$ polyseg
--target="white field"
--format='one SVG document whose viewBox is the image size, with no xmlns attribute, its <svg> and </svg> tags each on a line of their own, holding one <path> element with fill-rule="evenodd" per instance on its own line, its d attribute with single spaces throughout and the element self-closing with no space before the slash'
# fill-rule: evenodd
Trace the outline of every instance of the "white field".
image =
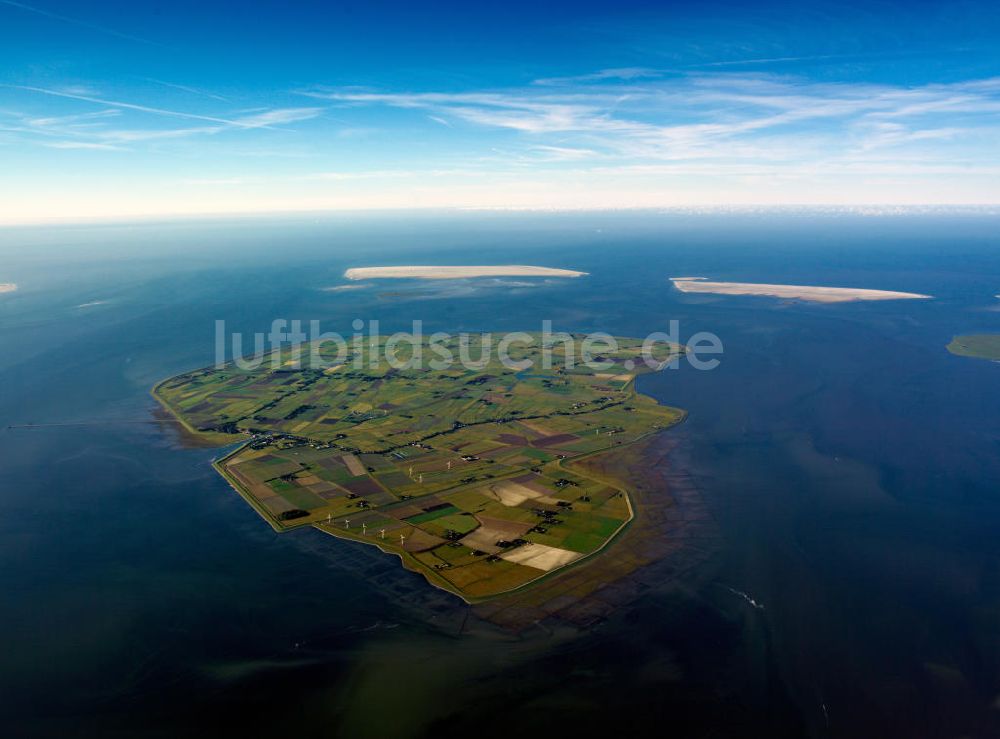
<svg viewBox="0 0 1000 739">
<path fill-rule="evenodd" d="M 512 481 L 503 481 L 489 487 L 491 491 L 500 502 L 509 507 L 514 507 L 528 500 L 536 500 L 547 503 L 554 504 L 557 500 L 531 488 Z"/>
<path fill-rule="evenodd" d="M 508 553 L 500 554 L 500 558 L 507 561 L 539 569 L 547 572 L 570 563 L 582 557 L 581 553 L 537 543 L 530 543 L 515 549 Z"/>
<path fill-rule="evenodd" d="M 358 476 L 367 474 L 367 471 L 358 458 L 353 454 L 346 454 L 341 457 L 353 476 Z"/>
<path fill-rule="evenodd" d="M 496 554 L 504 550 L 496 545 L 497 541 L 514 539 L 520 537 L 531 528 L 531 524 L 519 524 L 513 521 L 505 522 L 504 527 L 492 526 L 485 524 L 471 532 L 461 539 L 462 543 L 471 549 L 484 551 L 490 554 Z"/>
<path fill-rule="evenodd" d="M 514 482 L 506 481 L 490 486 L 490 490 L 498 498 L 500 502 L 509 507 L 514 507 L 526 501 L 542 497 L 541 493 Z"/>
<path fill-rule="evenodd" d="M 16 283 L 0 283 L 0 293 L 4 293 L 16 291 L 18 289 Z"/>
<path fill-rule="evenodd" d="M 715 282 L 696 277 L 685 277 L 681 278 L 670 278 L 675 288 L 686 293 L 707 293 L 725 295 L 749 295 L 764 296 L 824 303 L 909 299 L 928 299 L 933 296 L 913 293 L 882 290 L 834 287 L 725 282 Z"/>
<path fill-rule="evenodd" d="M 457 279 L 481 277 L 553 277 L 574 278 L 586 275 L 586 272 L 546 267 L 519 265 L 494 265 L 492 266 L 404 266 L 351 268 L 345 271 L 344 275 L 347 279 L 356 280 L 390 278 L 449 279 Z"/>
</svg>

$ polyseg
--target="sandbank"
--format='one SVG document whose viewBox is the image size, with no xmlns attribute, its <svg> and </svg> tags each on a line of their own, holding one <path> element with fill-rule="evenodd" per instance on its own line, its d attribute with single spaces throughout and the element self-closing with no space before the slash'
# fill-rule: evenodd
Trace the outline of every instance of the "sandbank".
<svg viewBox="0 0 1000 739">
<path fill-rule="evenodd" d="M 556 277 L 573 278 L 583 276 L 586 272 L 563 269 L 522 265 L 493 265 L 489 266 L 400 266 L 352 268 L 345 271 L 345 278 L 353 280 L 392 278 L 443 279 L 457 279 L 481 277 Z"/>
<path fill-rule="evenodd" d="M 671 278 L 675 288 L 686 293 L 707 293 L 725 295 L 749 295 L 764 296 L 824 303 L 908 299 L 928 299 L 933 296 L 906 292 L 882 290 L 835 287 L 726 282 L 708 281 L 704 278 L 686 277 L 682 278 Z"/>
</svg>

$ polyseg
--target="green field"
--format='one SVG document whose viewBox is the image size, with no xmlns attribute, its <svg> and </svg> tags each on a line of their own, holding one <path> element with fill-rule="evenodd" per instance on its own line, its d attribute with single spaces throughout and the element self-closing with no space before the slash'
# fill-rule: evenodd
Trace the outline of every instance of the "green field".
<svg viewBox="0 0 1000 739">
<path fill-rule="evenodd" d="M 401 556 L 405 565 L 424 574 L 432 583 L 474 601 L 516 589 L 601 550 L 633 517 L 625 480 L 592 479 L 573 463 L 586 457 L 609 453 L 681 420 L 684 413 L 635 392 L 634 377 L 650 368 L 638 363 L 640 340 L 617 338 L 618 350 L 599 352 L 600 367 L 567 366 L 565 343 L 552 344 L 552 368 L 542 367 L 541 335 L 533 334 L 532 344 L 511 350 L 512 359 L 534 361 L 526 371 L 506 367 L 494 358 L 473 370 L 456 363 L 445 369 L 392 368 L 384 360 L 384 337 L 359 347 L 327 368 L 299 369 L 290 348 L 271 356 L 257 369 L 241 369 L 234 364 L 185 373 L 157 385 L 153 395 L 190 430 L 212 441 L 246 439 L 246 444 L 216 463 L 217 469 L 277 531 L 311 525 L 337 536 L 366 541 Z M 661 362 L 682 349 L 660 345 L 655 357 Z M 413 352 L 402 346 L 397 358 L 404 362 Z M 323 346 L 322 359 L 333 360 L 333 350 Z M 468 354 L 478 359 L 481 347 L 474 343 Z M 458 354 L 457 338 L 446 344 Z"/>
<path fill-rule="evenodd" d="M 1000 334 L 980 334 L 974 335 L 955 336 L 947 346 L 948 351 L 955 355 L 1000 361 Z"/>
</svg>

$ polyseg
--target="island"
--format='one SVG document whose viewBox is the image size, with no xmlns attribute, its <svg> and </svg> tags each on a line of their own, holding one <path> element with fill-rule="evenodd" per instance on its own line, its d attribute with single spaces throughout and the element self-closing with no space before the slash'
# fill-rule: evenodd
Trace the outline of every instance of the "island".
<svg viewBox="0 0 1000 739">
<path fill-rule="evenodd" d="M 612 465 L 588 462 L 622 454 L 629 445 L 679 423 L 686 414 L 635 391 L 636 375 L 661 367 L 684 350 L 681 346 L 661 344 L 645 362 L 640 340 L 617 338 L 617 348 L 596 355 L 588 367 L 565 357 L 580 357 L 578 335 L 544 343 L 542 334 L 520 334 L 531 340 L 512 347 L 506 364 L 491 354 L 477 366 L 456 363 L 444 369 L 408 368 L 370 361 L 388 350 L 386 337 L 373 338 L 340 359 L 331 347 L 317 347 L 317 354 L 332 363 L 327 368 L 297 368 L 292 347 L 273 352 L 258 369 L 241 369 L 235 363 L 188 372 L 158 383 L 152 394 L 194 437 L 219 445 L 239 445 L 214 463 L 219 474 L 279 533 L 310 525 L 334 536 L 370 544 L 401 558 L 403 565 L 470 603 L 507 594 L 599 555 L 634 518 L 628 480 L 608 475 Z M 478 335 L 464 341 L 471 357 L 481 357 L 487 340 Z M 428 348 L 426 339 L 396 354 L 403 362 Z M 444 346 L 457 354 L 464 339 L 454 336 Z M 553 359 L 546 369 L 545 352 Z"/>
<path fill-rule="evenodd" d="M 493 265 L 491 266 L 391 266 L 350 268 L 345 271 L 344 277 L 351 280 L 403 278 L 443 280 L 448 279 L 463 279 L 485 277 L 542 277 L 577 278 L 586 275 L 586 272 L 564 269 L 522 265 Z"/>
<path fill-rule="evenodd" d="M 675 288 L 684 293 L 705 293 L 725 295 L 743 295 L 764 296 L 824 303 L 834 303 L 858 301 L 874 301 L 908 299 L 929 299 L 933 296 L 914 293 L 872 289 L 751 283 L 709 281 L 702 277 L 675 277 L 670 278 Z"/>
<path fill-rule="evenodd" d="M 969 357 L 1000 361 L 1000 334 L 975 334 L 973 335 L 961 335 L 955 336 L 946 348 L 951 353 L 958 356 Z"/>
</svg>

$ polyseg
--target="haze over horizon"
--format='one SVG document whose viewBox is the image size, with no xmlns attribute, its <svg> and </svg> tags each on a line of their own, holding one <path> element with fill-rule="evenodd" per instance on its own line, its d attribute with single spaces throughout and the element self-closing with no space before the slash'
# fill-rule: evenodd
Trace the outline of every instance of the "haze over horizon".
<svg viewBox="0 0 1000 739">
<path fill-rule="evenodd" d="M 1000 71 L 995 50 L 1000 10 L 992 3 L 766 3 L 710 2 L 691 7 L 651 7 L 645 3 L 508 4 L 497 9 L 442 2 L 426 8 L 391 1 L 334 8 L 325 5 L 172 3 L 165 11 L 138 4 L 0 0 L 0 33 L 5 61 L 0 77 L 0 224 L 91 218 L 387 208 L 473 208 L 558 209 L 774 206 L 824 204 L 842 206 L 1000 205 Z"/>
</svg>

